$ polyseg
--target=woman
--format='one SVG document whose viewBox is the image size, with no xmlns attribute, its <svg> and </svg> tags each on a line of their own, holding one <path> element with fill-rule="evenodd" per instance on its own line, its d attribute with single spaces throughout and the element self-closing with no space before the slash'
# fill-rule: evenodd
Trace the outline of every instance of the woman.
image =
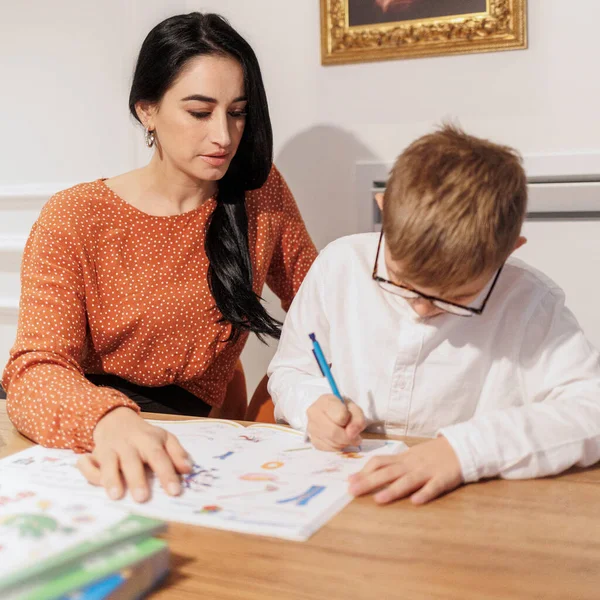
<svg viewBox="0 0 600 600">
<path fill-rule="evenodd" d="M 153 469 L 167 493 L 180 493 L 179 475 L 192 466 L 176 438 L 142 420 L 139 409 L 201 415 L 220 405 L 249 332 L 278 338 L 281 326 L 260 304 L 260 293 L 266 281 L 287 308 L 317 254 L 286 184 L 272 163 L 272 135 L 266 98 L 257 58 L 247 42 L 218 15 L 193 13 L 166 19 L 149 33 L 140 50 L 130 95 L 130 112 L 144 126 L 146 144 L 156 149 L 148 166 L 110 179 L 81 184 L 54 196 L 45 206 L 30 235 L 23 257 L 21 303 L 17 339 L 3 377 L 9 417 L 20 432 L 42 445 L 94 452 L 80 460 L 80 468 L 90 482 L 103 485 L 111 498 L 120 498 L 128 486 L 137 501 L 148 499 L 144 465 Z"/>
</svg>

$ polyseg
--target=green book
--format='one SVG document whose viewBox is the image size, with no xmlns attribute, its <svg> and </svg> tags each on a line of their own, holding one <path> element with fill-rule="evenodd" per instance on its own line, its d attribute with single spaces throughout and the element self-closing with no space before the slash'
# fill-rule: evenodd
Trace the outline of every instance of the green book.
<svg viewBox="0 0 600 600">
<path fill-rule="evenodd" d="M 150 592 L 158 587 L 168 575 L 169 569 L 169 553 L 166 543 L 161 543 L 161 549 L 134 565 L 129 565 L 111 574 L 63 596 L 58 600 L 138 600 L 145 597 Z"/>
<path fill-rule="evenodd" d="M 169 568 L 169 552 L 167 544 L 163 541 L 155 538 L 148 538 L 124 543 L 79 560 L 74 563 L 65 571 L 41 576 L 37 581 L 31 581 L 9 595 L 5 600 L 47 600 L 64 599 L 67 594 L 72 594 L 66 598 L 85 598 L 84 591 L 80 593 L 76 592 L 115 573 L 120 573 L 123 581 L 109 597 L 125 600 L 137 598 L 159 583 L 167 575 Z"/>
<path fill-rule="evenodd" d="M 35 486 L 27 482 L 13 479 L 8 481 L 3 478 L 0 482 L 0 598 L 4 600 L 27 584 L 50 579 L 71 569 L 85 558 L 92 558 L 101 551 L 127 543 L 134 543 L 151 536 L 167 527 L 164 521 L 128 513 L 113 502 L 78 497 Z"/>
</svg>

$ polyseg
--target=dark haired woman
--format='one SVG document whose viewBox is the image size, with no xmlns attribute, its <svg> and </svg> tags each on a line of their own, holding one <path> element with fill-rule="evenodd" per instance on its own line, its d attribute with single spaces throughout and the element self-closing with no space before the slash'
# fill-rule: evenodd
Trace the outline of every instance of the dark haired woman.
<svg viewBox="0 0 600 600">
<path fill-rule="evenodd" d="M 207 415 L 211 407 L 219 407 L 249 332 L 278 338 L 280 327 L 259 302 L 265 281 L 288 307 L 316 254 L 289 189 L 272 163 L 272 135 L 265 92 L 257 59 L 247 42 L 218 15 L 193 13 L 170 18 L 157 25 L 144 40 L 137 63 L 130 96 L 130 112 L 144 126 L 146 144 L 156 149 L 148 166 L 110 179 L 81 184 L 55 195 L 45 206 L 30 235 L 23 258 L 21 303 L 17 339 L 3 377 L 9 417 L 20 432 L 42 445 L 94 452 L 80 460 L 80 469 L 92 483 L 103 485 L 112 499 L 121 497 L 126 486 L 138 502 L 149 497 L 143 465 L 151 467 L 168 493 L 180 492 L 179 474 L 191 468 L 185 452 L 174 436 L 145 422 L 138 414 L 142 410 Z"/>
</svg>

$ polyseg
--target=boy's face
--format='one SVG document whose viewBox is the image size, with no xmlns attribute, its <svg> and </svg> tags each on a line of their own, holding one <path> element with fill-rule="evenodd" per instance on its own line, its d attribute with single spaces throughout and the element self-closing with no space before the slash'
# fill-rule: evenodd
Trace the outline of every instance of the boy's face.
<svg viewBox="0 0 600 600">
<path fill-rule="evenodd" d="M 384 243 L 384 257 L 389 279 L 395 283 L 424 295 L 442 299 L 452 303 L 467 306 L 474 302 L 494 275 L 494 270 L 484 274 L 476 279 L 463 285 L 450 289 L 441 289 L 435 286 L 428 287 L 418 286 L 403 277 L 403 266 L 401 261 L 397 261 L 392 258 L 386 243 Z M 425 298 L 405 299 L 417 315 L 422 318 L 430 318 L 446 312 L 433 304 Z"/>
<path fill-rule="evenodd" d="M 393 259 L 384 238 L 384 258 L 390 281 L 420 294 L 432 297 L 463 306 L 470 306 L 478 297 L 493 277 L 496 270 L 492 269 L 475 279 L 463 285 L 450 289 L 442 289 L 434 285 L 429 287 L 417 286 L 403 277 L 403 267 L 402 262 Z M 404 298 L 419 317 L 424 318 L 430 318 L 448 312 L 434 305 L 430 300 L 424 298 Z M 383 210 L 384 194 L 378 193 L 375 198 L 380 210 Z M 527 242 L 526 237 L 520 236 L 515 245 L 513 252 L 519 248 Z"/>
</svg>

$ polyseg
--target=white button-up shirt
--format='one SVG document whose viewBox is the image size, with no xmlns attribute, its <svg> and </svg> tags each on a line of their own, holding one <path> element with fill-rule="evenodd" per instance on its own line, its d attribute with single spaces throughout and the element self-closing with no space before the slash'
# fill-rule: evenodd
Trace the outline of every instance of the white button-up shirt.
<svg viewBox="0 0 600 600">
<path fill-rule="evenodd" d="M 586 339 L 572 313 L 564 305 L 564 293 L 548 278 L 519 260 L 508 259 L 482 315 L 467 318 L 448 314 L 419 318 L 406 300 L 383 289 L 371 278 L 379 234 L 354 235 L 335 241 L 322 251 L 304 281 L 288 312 L 278 350 L 269 367 L 269 390 L 274 400 L 276 418 L 305 431 L 308 407 L 322 395 L 332 393 L 315 360 L 309 334 L 315 332 L 342 395 L 356 402 L 364 412 L 371 431 L 417 436 L 445 435 L 459 458 L 465 482 L 485 477 L 527 478 L 557 473 L 575 464 L 586 466 L 600 460 L 600 361 L 598 352 Z M 388 279 L 382 252 L 378 274 Z"/>
</svg>

